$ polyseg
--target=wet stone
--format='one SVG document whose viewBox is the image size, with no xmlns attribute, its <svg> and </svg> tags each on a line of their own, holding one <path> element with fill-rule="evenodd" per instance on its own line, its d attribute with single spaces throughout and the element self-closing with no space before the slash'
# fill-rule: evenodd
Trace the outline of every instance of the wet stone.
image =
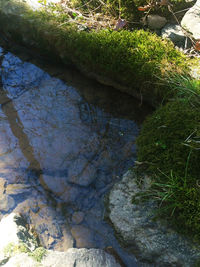
<svg viewBox="0 0 200 267">
<path fill-rule="evenodd" d="M 30 190 L 30 186 L 29 186 L 22 184 L 9 184 L 9 186 L 8 184 L 6 188 L 6 192 L 8 195 L 12 195 L 21 194 Z"/>
<path fill-rule="evenodd" d="M 15 202 L 13 198 L 12 197 L 5 194 L 4 194 L 0 196 L 0 211 L 7 212 L 12 209 L 14 208 L 15 204 Z"/>
<path fill-rule="evenodd" d="M 5 190 L 6 180 L 4 178 L 0 178 L 0 195 L 2 195 L 3 194 Z"/>
<path fill-rule="evenodd" d="M 83 221 L 84 217 L 84 213 L 79 211 L 80 212 L 75 212 L 72 217 L 72 222 L 75 224 L 79 224 Z"/>
<path fill-rule="evenodd" d="M 78 226 L 73 226 L 71 229 L 72 236 L 75 238 L 76 242 L 76 247 L 79 248 L 87 248 L 94 247 L 96 246 L 94 238 L 94 233 L 88 228 L 82 225 L 76 225 Z"/>
<path fill-rule="evenodd" d="M 79 185 L 82 186 L 89 186 L 93 181 L 96 177 L 96 170 L 94 166 L 89 164 L 88 160 L 83 158 L 78 158 L 78 159 L 72 162 L 68 171 L 68 180 L 70 183 L 74 183 Z"/>
</svg>

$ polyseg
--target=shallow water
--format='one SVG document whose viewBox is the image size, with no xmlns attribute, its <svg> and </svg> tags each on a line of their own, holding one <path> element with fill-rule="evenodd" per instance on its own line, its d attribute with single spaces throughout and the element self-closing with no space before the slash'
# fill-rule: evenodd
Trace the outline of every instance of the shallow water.
<svg viewBox="0 0 200 267">
<path fill-rule="evenodd" d="M 65 250 L 70 247 L 89 247 L 102 248 L 113 247 L 123 260 L 126 266 L 139 266 L 134 258 L 121 249 L 114 236 L 111 226 L 103 220 L 104 216 L 104 196 L 119 179 L 123 173 L 133 166 L 136 155 L 135 140 L 139 130 L 139 125 L 150 110 L 139 106 L 139 102 L 125 95 L 86 79 L 81 79 L 79 75 L 72 71 L 61 72 L 56 69 L 57 75 L 70 82 L 65 82 L 48 74 L 38 67 L 28 62 L 23 61 L 12 54 L 1 49 L 0 54 L 1 58 L 0 119 L 0 187 L 1 194 L 0 201 L 0 211 L 2 216 L 13 211 L 21 212 L 35 228 L 40 238 L 42 245 L 50 249 Z"/>
</svg>

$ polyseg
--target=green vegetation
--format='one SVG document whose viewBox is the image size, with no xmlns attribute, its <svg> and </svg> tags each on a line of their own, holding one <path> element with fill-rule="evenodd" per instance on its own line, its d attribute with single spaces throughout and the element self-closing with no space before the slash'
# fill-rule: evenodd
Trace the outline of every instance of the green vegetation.
<svg viewBox="0 0 200 267">
<path fill-rule="evenodd" d="M 173 99 L 163 106 L 156 110 L 152 116 L 146 119 L 141 131 L 140 135 L 137 140 L 138 152 L 138 159 L 142 164 L 140 168 L 151 176 L 153 180 L 151 188 L 144 194 L 144 198 L 152 197 L 156 199 L 160 202 L 160 207 L 157 212 L 157 216 L 165 217 L 178 231 L 189 235 L 200 242 L 200 226 L 199 222 L 200 214 L 200 166 L 199 162 L 200 156 L 200 81 L 195 80 L 185 76 L 173 74 L 168 80 L 173 93 Z"/>
<path fill-rule="evenodd" d="M 18 244 L 10 243 L 4 248 L 4 254 L 8 257 L 10 257 L 16 254 L 21 253 L 26 253 L 30 250 L 22 243 Z"/>
<path fill-rule="evenodd" d="M 30 251 L 30 249 L 26 247 L 23 243 L 16 244 L 12 243 L 9 243 L 4 249 L 4 253 L 7 257 L 11 257 L 17 254 L 22 253 L 28 253 L 29 256 L 34 258 L 37 262 L 41 262 L 42 258 L 46 255 L 46 249 L 42 247 L 39 247 L 34 250 L 35 251 Z"/>
<path fill-rule="evenodd" d="M 46 254 L 47 253 L 46 249 L 42 247 L 40 247 L 36 248 L 33 252 L 29 252 L 28 255 L 34 258 L 37 262 L 41 262 L 43 258 Z"/>
<path fill-rule="evenodd" d="M 12 33 L 12 37 L 24 43 L 30 43 L 32 40 L 32 45 L 38 48 L 48 55 L 50 54 L 60 59 L 67 64 L 75 64 L 78 68 L 87 73 L 94 73 L 115 82 L 117 84 L 129 87 L 129 93 L 141 96 L 145 99 L 150 99 L 153 104 L 160 102 L 160 99 L 164 97 L 167 92 L 168 87 L 158 84 L 159 78 L 163 76 L 167 65 L 169 69 L 180 71 L 186 68 L 186 58 L 180 51 L 176 50 L 170 41 L 163 40 L 154 34 L 143 30 L 135 30 L 131 32 L 126 30 L 120 31 L 115 31 L 108 29 L 97 31 L 92 30 L 88 32 L 78 30 L 76 24 L 68 24 L 67 15 L 61 12 L 33 11 L 20 7 L 17 3 L 18 13 L 21 15 L 15 16 L 10 15 L 8 16 L 1 14 L 0 21 L 4 26 L 3 30 Z M 6 1 L 6 10 L 13 9 L 16 4 L 11 1 Z M 5 7 L 0 6 L 0 12 Z M 12 4 L 9 7 L 8 3 Z"/>
<path fill-rule="evenodd" d="M 96 0 L 89 1 L 81 0 L 73 0 L 69 2 L 70 6 L 76 9 L 81 10 L 81 12 L 88 13 L 94 11 L 97 13 L 100 13 L 104 15 L 112 16 L 116 18 L 120 17 L 126 19 L 131 22 L 135 22 L 138 18 L 144 16 L 144 12 L 140 12 L 137 8 L 141 6 L 145 6 L 149 4 L 151 2 L 155 2 L 157 1 L 139 0 L 108 0 L 104 1 Z M 184 0 L 171 0 L 170 2 L 172 5 L 172 10 L 175 12 L 189 7 L 192 6 L 192 3 L 189 3 Z M 152 8 L 151 12 L 154 13 L 155 11 L 166 15 L 171 16 L 171 13 L 169 11 L 167 6 L 164 6 L 158 10 L 158 8 L 154 9 Z"/>
</svg>

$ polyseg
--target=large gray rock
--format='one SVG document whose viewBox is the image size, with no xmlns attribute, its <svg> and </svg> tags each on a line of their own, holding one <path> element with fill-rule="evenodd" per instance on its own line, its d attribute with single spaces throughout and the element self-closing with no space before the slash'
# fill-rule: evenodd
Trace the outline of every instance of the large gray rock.
<svg viewBox="0 0 200 267">
<path fill-rule="evenodd" d="M 187 30 L 188 32 L 192 33 L 193 37 L 196 39 L 200 39 L 200 0 L 197 0 L 195 5 L 187 11 L 183 18 L 181 22 L 181 26 Z"/>
<path fill-rule="evenodd" d="M 184 34 L 180 25 L 170 24 L 168 24 L 162 29 L 161 34 L 162 38 L 167 38 L 171 40 L 175 45 L 182 48 L 186 48 L 187 46 L 186 40 L 186 36 Z"/>
<path fill-rule="evenodd" d="M 59 267 L 74 267 L 72 266 L 81 267 L 120 267 L 120 264 L 116 262 L 116 261 L 113 256 L 110 255 L 100 249 L 86 249 L 84 248 L 80 249 L 72 248 L 65 252 L 57 252 L 49 251 L 47 255 L 42 262 L 42 266 L 46 267 L 50 266 Z"/>
<path fill-rule="evenodd" d="M 115 258 L 107 253 L 100 249 L 79 249 L 71 248 L 66 252 L 50 251 L 46 251 L 46 255 L 43 258 L 41 262 L 37 262 L 34 258 L 25 253 L 21 253 L 13 256 L 9 260 L 3 267 L 15 267 L 13 266 L 22 267 L 75 267 L 73 266 L 80 267 L 120 267 L 120 264 L 116 262 Z"/>
<path fill-rule="evenodd" d="M 143 189 L 139 187 L 136 181 L 136 176 L 134 172 L 128 171 L 124 176 L 122 181 L 114 186 L 109 196 L 109 217 L 124 246 L 128 247 L 130 252 L 135 254 L 140 260 L 147 262 L 157 264 L 154 266 L 193 266 L 193 264 L 200 256 L 200 251 L 198 248 L 194 248 L 192 244 L 185 238 L 181 236 L 164 224 L 158 221 L 153 221 L 153 214 L 158 205 L 152 200 L 145 202 L 138 201 L 132 204 L 133 197 L 139 192 L 143 192 L 144 189 L 148 188 L 150 179 L 148 177 L 144 177 Z"/>
</svg>

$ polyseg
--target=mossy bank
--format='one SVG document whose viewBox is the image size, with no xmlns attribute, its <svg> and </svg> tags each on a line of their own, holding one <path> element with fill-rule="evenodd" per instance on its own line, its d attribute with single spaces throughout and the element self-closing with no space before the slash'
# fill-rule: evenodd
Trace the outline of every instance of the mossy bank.
<svg viewBox="0 0 200 267">
<path fill-rule="evenodd" d="M 68 23 L 68 17 L 61 11 L 44 10 L 34 11 L 22 2 L 11 0 L 0 0 L 0 29 L 8 36 L 10 35 L 14 40 L 39 49 L 49 57 L 53 56 L 59 58 L 66 64 L 73 64 L 83 72 L 103 83 L 111 85 L 136 97 L 148 102 L 154 106 L 159 103 L 167 91 L 167 87 L 159 84 L 158 77 L 164 75 L 166 68 L 181 71 L 186 67 L 186 57 L 177 50 L 176 50 L 171 42 L 163 40 L 154 34 L 141 30 L 136 30 L 132 32 L 126 30 L 122 31 L 114 31 L 110 29 L 106 29 L 98 31 L 80 31 L 75 24 Z"/>
</svg>

